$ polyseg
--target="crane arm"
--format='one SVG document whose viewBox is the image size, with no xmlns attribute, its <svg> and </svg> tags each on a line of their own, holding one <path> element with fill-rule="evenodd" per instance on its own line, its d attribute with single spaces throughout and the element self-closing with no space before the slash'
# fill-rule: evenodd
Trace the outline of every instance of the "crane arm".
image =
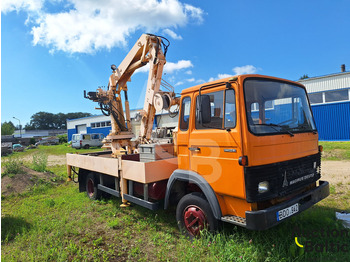
<svg viewBox="0 0 350 262">
<path fill-rule="evenodd" d="M 166 94 L 169 101 L 168 105 L 174 104 L 178 102 L 173 92 L 160 92 L 160 88 L 163 70 L 167 58 L 165 58 L 168 45 L 163 44 L 162 37 L 149 34 L 143 34 L 137 41 L 118 67 L 114 65 L 111 67 L 113 71 L 109 78 L 108 89 L 104 90 L 100 88 L 95 92 L 90 92 L 84 97 L 99 103 L 102 111 L 107 115 L 111 115 L 112 131 L 108 137 L 111 141 L 112 147 L 122 147 L 125 143 L 125 139 L 130 141 L 133 136 L 131 127 L 127 82 L 129 82 L 131 77 L 136 70 L 150 63 L 150 67 L 144 104 L 141 114 L 142 115 L 140 132 L 138 142 L 141 143 L 149 143 L 156 111 L 155 106 L 155 98 L 159 100 Z M 121 91 L 124 91 L 126 124 L 124 118 L 123 107 L 121 101 Z M 114 140 L 115 146 L 112 145 Z"/>
</svg>

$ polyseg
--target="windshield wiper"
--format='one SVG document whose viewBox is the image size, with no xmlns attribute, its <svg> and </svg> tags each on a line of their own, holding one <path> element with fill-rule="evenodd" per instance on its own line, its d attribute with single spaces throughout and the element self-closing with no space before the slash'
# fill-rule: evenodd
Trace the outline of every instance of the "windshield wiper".
<svg viewBox="0 0 350 262">
<path fill-rule="evenodd" d="M 317 134 L 317 130 L 316 129 L 312 129 L 309 127 L 304 126 L 300 126 L 292 129 L 296 131 L 300 131 L 302 130 L 308 132 L 312 132 L 313 134 Z"/>
<path fill-rule="evenodd" d="M 274 129 L 279 132 L 282 130 L 286 132 L 287 133 L 292 137 L 295 135 L 289 130 L 283 126 L 276 124 L 269 123 L 271 124 L 269 124 L 263 123 L 261 124 L 253 124 L 255 125 L 259 125 L 272 127 Z M 279 127 L 281 130 L 279 130 L 276 128 L 274 127 Z"/>
</svg>

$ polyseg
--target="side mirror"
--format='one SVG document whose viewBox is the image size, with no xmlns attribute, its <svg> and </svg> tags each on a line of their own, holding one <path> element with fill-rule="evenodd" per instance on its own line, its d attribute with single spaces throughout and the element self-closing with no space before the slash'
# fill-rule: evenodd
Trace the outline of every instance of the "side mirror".
<svg viewBox="0 0 350 262">
<path fill-rule="evenodd" d="M 200 95 L 199 97 L 198 95 L 198 100 L 199 110 L 198 114 L 200 123 L 204 124 L 212 122 L 211 121 L 211 111 L 210 100 L 210 96 L 208 95 Z"/>
</svg>

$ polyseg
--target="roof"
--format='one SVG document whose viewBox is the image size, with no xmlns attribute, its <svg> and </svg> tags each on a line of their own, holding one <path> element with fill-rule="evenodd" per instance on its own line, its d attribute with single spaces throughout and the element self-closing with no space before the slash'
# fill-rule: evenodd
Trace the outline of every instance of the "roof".
<svg viewBox="0 0 350 262">
<path fill-rule="evenodd" d="M 350 77 L 350 71 L 345 71 L 347 72 L 341 72 L 335 73 L 324 75 L 312 77 L 307 77 L 309 78 L 297 80 L 297 82 L 306 82 L 310 80 L 313 80 L 322 78 L 326 78 L 336 76 L 345 75 L 349 75 Z"/>
<path fill-rule="evenodd" d="M 275 80 L 284 81 L 290 82 L 294 84 L 299 84 L 300 86 L 300 83 L 290 80 L 281 78 L 264 75 L 256 74 L 246 74 L 242 75 L 238 75 L 209 82 L 194 86 L 183 90 L 181 94 L 184 94 L 198 91 L 201 87 L 208 86 L 213 86 L 218 85 L 222 83 L 236 81 L 240 82 L 247 78 L 262 78 Z"/>
<path fill-rule="evenodd" d="M 94 115 L 85 117 L 70 119 L 65 120 L 68 122 L 73 121 L 74 121 L 82 119 L 94 118 L 104 116 L 106 115 L 100 114 L 96 115 Z M 134 116 L 131 116 L 142 109 L 132 109 L 130 110 L 131 118 Z M 109 118 L 111 117 L 109 116 L 105 116 Z"/>
</svg>

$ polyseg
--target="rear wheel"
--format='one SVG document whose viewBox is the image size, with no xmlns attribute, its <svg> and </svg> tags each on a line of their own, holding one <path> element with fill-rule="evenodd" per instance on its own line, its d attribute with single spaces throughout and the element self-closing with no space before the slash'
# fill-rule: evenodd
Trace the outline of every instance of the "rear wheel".
<svg viewBox="0 0 350 262">
<path fill-rule="evenodd" d="M 87 144 L 84 146 L 84 149 L 89 149 L 90 146 Z"/>
<path fill-rule="evenodd" d="M 91 200 L 95 200 L 101 198 L 101 191 L 97 189 L 98 184 L 98 180 L 96 176 L 92 173 L 89 173 L 86 180 L 86 189 L 87 195 Z"/>
<path fill-rule="evenodd" d="M 218 222 L 215 218 L 213 214 L 209 204 L 202 194 L 196 192 L 185 195 L 179 202 L 177 206 L 176 213 L 176 217 L 180 231 L 187 235 L 191 238 L 199 236 L 201 230 L 206 229 L 211 232 L 215 232 L 218 228 Z"/>
</svg>

